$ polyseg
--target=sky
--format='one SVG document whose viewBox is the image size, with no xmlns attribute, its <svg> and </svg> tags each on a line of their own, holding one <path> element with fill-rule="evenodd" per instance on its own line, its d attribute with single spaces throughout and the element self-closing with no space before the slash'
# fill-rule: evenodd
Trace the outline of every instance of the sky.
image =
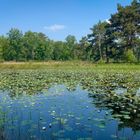
<svg viewBox="0 0 140 140">
<path fill-rule="evenodd" d="M 109 19 L 111 14 L 115 13 L 117 10 L 117 3 L 119 3 L 124 6 L 130 4 L 132 0 L 0 0 L 0 35 L 6 35 L 7 32 L 12 28 L 17 28 L 23 31 L 23 33 L 29 30 L 36 32 L 42 32 L 46 34 L 50 39 L 57 40 L 65 40 L 66 36 L 69 35 L 73 35 L 79 40 L 82 36 L 86 36 L 90 32 L 90 28 L 100 20 L 103 21 Z"/>
</svg>

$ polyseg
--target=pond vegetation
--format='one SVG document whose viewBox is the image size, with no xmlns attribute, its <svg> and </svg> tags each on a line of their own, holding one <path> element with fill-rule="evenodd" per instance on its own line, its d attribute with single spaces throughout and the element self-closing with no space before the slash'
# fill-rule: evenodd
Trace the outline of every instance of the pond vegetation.
<svg viewBox="0 0 140 140">
<path fill-rule="evenodd" d="M 140 136 L 139 134 L 140 130 L 140 91 L 140 78 L 139 65 L 134 71 L 132 66 L 130 64 L 130 69 L 122 69 L 117 65 L 116 70 L 111 65 L 107 67 L 99 66 L 100 67 L 92 66 L 88 69 L 79 65 L 78 67 L 71 66 L 72 68 L 63 67 L 56 69 L 5 69 L 1 69 L 0 74 L 0 128 L 1 132 L 0 133 L 1 139 L 15 140 L 22 139 L 80 139 L 78 140 L 100 139 L 104 136 L 104 140 L 114 140 L 112 139 L 121 140 L 138 140 Z M 108 68 L 112 67 L 112 69 Z"/>
<path fill-rule="evenodd" d="M 102 20 L 90 27 L 90 32 L 82 37 L 83 33 L 87 30 L 84 21 L 78 24 L 78 22 L 83 20 L 83 14 L 88 24 L 88 16 L 92 16 L 96 19 L 102 12 L 104 16 L 103 7 L 108 8 L 104 11 L 112 10 L 113 4 L 109 10 L 109 2 L 107 7 L 101 4 L 100 13 L 97 7 L 99 3 L 93 2 L 97 13 L 92 6 L 92 1 L 85 4 L 74 2 L 72 6 L 71 3 L 65 3 L 61 2 L 56 5 L 54 1 L 51 8 L 51 1 L 45 1 L 49 4 L 39 2 L 39 7 L 35 8 L 35 2 L 30 2 L 26 4 L 22 3 L 23 6 L 27 6 L 28 15 L 31 17 L 27 24 L 20 25 L 21 21 L 15 24 L 18 20 L 10 25 L 16 25 L 23 28 L 23 32 L 17 28 L 11 28 L 6 35 L 0 35 L 0 140 L 140 140 L 140 52 L 140 0 L 134 0 L 128 5 L 117 4 L 116 12 L 110 15 L 107 20 Z M 20 16 L 19 21 L 23 18 L 22 14 L 26 15 L 24 19 L 29 19 L 25 13 L 24 8 L 16 2 L 6 8 L 13 12 Z M 75 35 L 67 35 L 63 41 L 57 39 L 70 31 L 77 34 L 80 38 L 77 40 Z M 59 25 L 45 26 L 43 24 L 54 23 L 51 20 L 58 20 L 64 22 L 64 25 Z M 41 20 L 41 18 L 48 17 L 47 22 L 45 20 L 40 24 L 32 19 Z M 78 15 L 73 16 L 77 20 L 71 20 L 70 14 L 77 13 L 78 10 Z M 5 27 L 4 31 L 8 31 L 9 25 L 3 22 Z M 63 29 L 67 27 L 66 31 L 56 33 L 56 31 Z M 70 22 L 66 23 L 64 15 Z M 53 39 L 50 39 L 49 36 L 57 36 Z M 8 3 L 3 1 L 2 7 Z M 96 16 L 93 14 L 91 8 L 95 12 Z M 82 23 L 84 27 L 77 26 Z M 55 14 L 60 15 L 55 19 Z M 50 10 L 45 13 L 45 9 Z M 33 25 L 28 23 L 33 21 Z M 75 21 L 75 27 L 72 25 Z M 18 9 L 17 13 L 14 9 Z M 42 26 L 46 30 L 41 29 Z M 43 32 L 35 32 L 41 30 Z M 5 7 L 0 9 L 5 10 Z M 49 17 L 52 18 L 49 22 Z M 37 31 L 30 31 L 34 29 Z M 14 8 L 11 6 L 17 6 Z M 24 29 L 30 29 L 27 31 Z M 41 8 L 41 3 L 43 4 Z M 78 17 L 82 18 L 81 20 Z"/>
</svg>

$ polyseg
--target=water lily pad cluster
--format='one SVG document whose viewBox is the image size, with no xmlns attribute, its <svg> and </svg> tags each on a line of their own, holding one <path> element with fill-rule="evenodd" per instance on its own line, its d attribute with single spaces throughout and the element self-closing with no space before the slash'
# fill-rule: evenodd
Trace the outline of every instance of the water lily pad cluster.
<svg viewBox="0 0 140 140">
<path fill-rule="evenodd" d="M 2 90 L 9 91 L 9 92 L 11 96 L 29 94 L 35 94 L 47 91 L 51 85 L 58 84 L 65 84 L 68 90 L 73 90 L 75 89 L 77 85 L 79 85 L 84 89 L 88 90 L 89 93 L 90 91 L 90 96 L 94 97 L 94 100 L 96 100 L 96 105 L 100 107 L 107 107 L 113 110 L 112 114 L 114 117 L 119 119 L 125 123 L 131 125 L 131 123 L 127 123 L 129 120 L 129 122 L 134 121 L 134 120 L 139 122 L 139 119 L 135 119 L 140 117 L 140 99 L 139 95 L 140 81 L 140 72 L 126 71 L 128 72 L 122 71 L 123 72 L 111 71 L 113 72 L 105 71 L 99 71 L 75 70 L 66 70 L 60 69 L 62 70 L 47 69 L 49 70 L 43 69 L 39 69 L 41 70 L 1 70 L 0 73 L 0 89 Z M 120 90 L 122 92 L 117 92 Z M 137 124 L 139 123 L 134 123 Z"/>
<path fill-rule="evenodd" d="M 47 89 L 52 85 L 55 83 L 60 84 L 64 84 L 66 85 L 68 89 L 72 90 L 73 88 L 74 90 L 77 85 L 81 85 L 84 88 L 95 93 L 101 93 L 101 91 L 107 91 L 109 92 L 118 88 L 125 88 L 130 92 L 136 92 L 139 87 L 140 89 L 140 73 L 130 72 L 124 72 L 120 73 L 114 72 L 100 72 L 81 70 L 53 70 L 47 69 L 49 70 L 1 70 L 0 73 L 0 89 L 5 90 L 7 90 L 14 94 L 21 94 L 25 93 L 30 94 L 35 94 L 42 91 L 43 89 Z"/>
<path fill-rule="evenodd" d="M 135 131 L 140 130 L 140 98 L 136 96 L 136 95 L 132 93 L 127 93 L 129 92 L 119 95 L 113 92 L 111 94 L 111 92 L 109 93 L 105 93 L 103 94 L 89 95 L 94 97 L 94 104 L 96 104 L 96 107 L 101 108 L 107 108 L 111 110 L 113 112 L 111 113 L 114 118 L 118 119 L 120 124 L 119 125 L 120 128 L 129 127 L 133 129 Z"/>
</svg>

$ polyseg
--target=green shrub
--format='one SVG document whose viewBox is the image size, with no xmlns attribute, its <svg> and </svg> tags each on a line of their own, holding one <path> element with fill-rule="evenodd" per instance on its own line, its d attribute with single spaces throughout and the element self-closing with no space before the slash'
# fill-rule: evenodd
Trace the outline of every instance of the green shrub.
<svg viewBox="0 0 140 140">
<path fill-rule="evenodd" d="M 128 50 L 128 51 L 124 53 L 124 58 L 126 62 L 131 62 L 129 63 L 133 62 L 136 62 L 137 60 L 132 50 Z"/>
</svg>

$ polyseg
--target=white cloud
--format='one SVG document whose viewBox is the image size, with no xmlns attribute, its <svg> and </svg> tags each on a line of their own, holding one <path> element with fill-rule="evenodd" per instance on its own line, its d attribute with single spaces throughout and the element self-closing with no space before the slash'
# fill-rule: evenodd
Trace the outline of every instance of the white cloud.
<svg viewBox="0 0 140 140">
<path fill-rule="evenodd" d="M 55 32 L 58 31 L 63 30 L 67 27 L 64 25 L 55 24 L 50 26 L 45 26 L 44 29 L 47 30 Z"/>
<path fill-rule="evenodd" d="M 110 20 L 108 19 L 104 20 L 109 24 L 111 24 Z"/>
</svg>

